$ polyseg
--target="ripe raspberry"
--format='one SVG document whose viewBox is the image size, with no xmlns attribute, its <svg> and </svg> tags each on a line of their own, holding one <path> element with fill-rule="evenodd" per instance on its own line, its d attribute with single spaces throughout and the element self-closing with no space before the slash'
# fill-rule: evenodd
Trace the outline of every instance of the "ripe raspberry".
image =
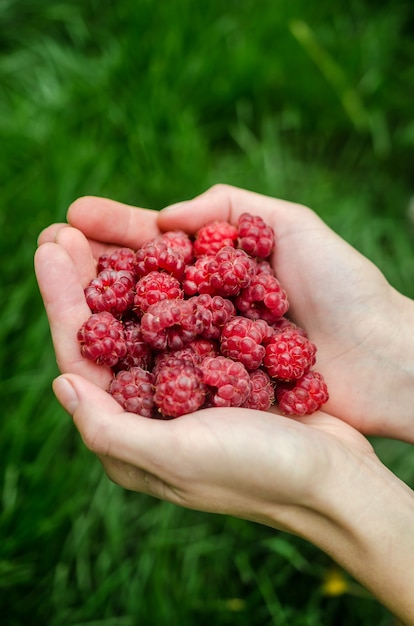
<svg viewBox="0 0 414 626">
<path fill-rule="evenodd" d="M 156 350 L 175 349 L 181 349 L 198 335 L 202 329 L 202 322 L 196 317 L 194 304 L 187 300 L 164 300 L 149 306 L 148 310 L 144 313 L 141 322 L 141 329 L 143 338 L 150 346 Z"/>
<path fill-rule="evenodd" d="M 206 392 L 206 388 L 203 382 L 201 369 L 195 365 L 184 359 L 176 358 L 171 360 L 159 368 L 156 376 L 154 401 L 160 413 L 165 417 L 175 418 L 198 410 L 204 403 Z"/>
<path fill-rule="evenodd" d="M 200 338 L 197 337 L 183 348 L 179 350 L 165 350 L 155 354 L 154 362 L 153 373 L 157 374 L 158 370 L 165 365 L 167 365 L 175 359 L 182 359 L 189 362 L 194 365 L 199 365 L 206 356 L 217 356 L 219 353 L 219 348 L 216 342 L 212 340 Z"/>
<path fill-rule="evenodd" d="M 241 290 L 240 294 L 236 297 L 235 302 L 236 308 L 245 316 L 251 319 L 263 319 L 269 323 L 276 321 L 286 313 L 289 307 L 287 295 L 276 277 L 262 272 L 254 276 L 248 286 Z"/>
<path fill-rule="evenodd" d="M 274 404 L 275 398 L 275 391 L 271 379 L 265 371 L 261 369 L 258 369 L 250 372 L 250 376 L 252 387 L 251 393 L 245 402 L 241 405 L 243 408 L 247 408 L 266 411 Z"/>
<path fill-rule="evenodd" d="M 235 247 L 235 242 L 238 236 L 238 231 L 236 227 L 227 222 L 221 221 L 214 221 L 200 228 L 197 233 L 193 247 L 194 254 L 196 257 L 200 257 L 204 255 L 212 255 L 219 251 L 222 247 L 227 246 Z"/>
<path fill-rule="evenodd" d="M 256 258 L 255 261 L 256 270 L 256 274 L 263 274 L 261 273 L 272 275 L 270 276 L 275 276 L 275 272 L 273 268 L 270 263 L 266 259 Z"/>
<path fill-rule="evenodd" d="M 273 334 L 272 328 L 263 320 L 253 320 L 240 316 L 235 316 L 223 326 L 220 341 L 220 346 L 222 355 L 240 362 L 245 366 L 247 370 L 255 370 L 261 366 L 266 351 L 263 344 L 269 340 Z"/>
<path fill-rule="evenodd" d="M 295 330 L 291 329 L 274 334 L 270 341 L 266 346 L 266 352 L 263 363 L 267 371 L 272 378 L 287 380 L 297 379 L 307 372 L 315 362 L 316 346 L 307 338 Z"/>
<path fill-rule="evenodd" d="M 269 256 L 274 248 L 275 238 L 274 230 L 264 222 L 260 216 L 254 216 L 248 213 L 243 213 L 240 217 L 238 223 L 239 246 L 251 256 L 265 258 Z"/>
<path fill-rule="evenodd" d="M 92 314 L 82 325 L 77 334 L 77 338 L 81 345 L 81 352 L 82 356 L 89 360 L 94 361 L 99 364 L 107 365 L 111 367 L 115 366 L 119 360 L 125 357 L 127 351 L 123 324 L 118 320 L 109 312 L 104 311 Z"/>
<path fill-rule="evenodd" d="M 196 314 L 202 321 L 203 325 L 203 329 L 200 334 L 205 338 L 212 339 L 219 339 L 221 334 L 221 330 L 224 324 L 236 314 L 235 308 L 232 302 L 228 299 L 217 295 L 212 297 L 210 294 L 202 294 L 189 299 L 194 303 L 196 310 Z"/>
<path fill-rule="evenodd" d="M 170 248 L 182 254 L 185 264 L 187 265 L 191 263 L 193 259 L 193 243 L 188 235 L 184 231 L 178 230 L 176 231 L 167 231 L 156 237 L 156 240 L 160 240 L 165 242 Z"/>
<path fill-rule="evenodd" d="M 135 270 L 138 276 L 143 276 L 152 271 L 162 270 L 172 275 L 177 279 L 181 280 L 184 274 L 185 264 L 183 256 L 180 252 L 168 245 L 165 241 L 155 238 L 142 246 L 136 253 L 136 257 Z"/>
<path fill-rule="evenodd" d="M 207 293 L 211 295 L 220 295 L 223 297 L 229 297 L 236 296 L 241 290 L 249 285 L 255 273 L 255 265 L 253 260 L 242 250 L 233 248 L 229 246 L 224 246 L 213 256 L 209 255 L 198 259 L 194 265 L 186 267 L 185 278 L 183 284 L 184 292 L 188 295 Z"/>
<path fill-rule="evenodd" d="M 154 375 L 140 367 L 134 367 L 127 371 L 122 371 L 118 372 L 111 382 L 109 388 L 109 392 L 114 398 L 126 411 L 138 414 L 149 418 L 154 416 Z"/>
<path fill-rule="evenodd" d="M 223 356 L 205 357 L 201 363 L 201 367 L 203 374 L 203 380 L 208 388 L 208 405 L 220 407 L 238 407 L 246 401 L 250 393 L 252 385 L 249 374 L 243 364 L 232 360 Z"/>
<path fill-rule="evenodd" d="M 287 318 L 286 317 L 282 317 L 277 320 L 271 324 L 272 327 L 275 333 L 279 333 L 285 330 L 294 330 L 299 333 L 306 337 L 307 337 L 306 331 Z"/>
<path fill-rule="evenodd" d="M 276 397 L 280 410 L 287 415 L 304 415 L 313 413 L 321 407 L 329 398 L 327 386 L 321 374 L 312 370 L 305 374 L 299 379 L 290 383 L 279 383 L 276 387 Z"/>
<path fill-rule="evenodd" d="M 139 279 L 135 287 L 134 306 L 139 317 L 147 310 L 149 306 L 159 301 L 168 299 L 173 300 L 182 299 L 184 296 L 180 281 L 173 276 L 164 272 L 157 271 L 153 271 Z"/>
<path fill-rule="evenodd" d="M 135 284 L 134 275 L 129 271 L 103 270 L 95 279 L 91 280 L 84 292 L 87 303 L 93 313 L 105 311 L 109 312 L 116 316 L 119 315 L 132 308 L 134 296 L 133 288 Z"/>
<path fill-rule="evenodd" d="M 134 273 L 135 259 L 135 252 L 129 248 L 119 248 L 113 252 L 101 255 L 98 259 L 97 268 L 97 272 L 99 273 L 104 270 L 110 270 L 110 269 L 118 271 L 122 270 Z"/>
<path fill-rule="evenodd" d="M 134 367 L 140 367 L 146 370 L 150 370 L 153 362 L 153 352 L 150 346 L 143 339 L 139 321 L 131 320 L 124 321 L 124 329 L 126 349 L 126 354 L 116 365 L 116 370 L 127 369 Z"/>
</svg>

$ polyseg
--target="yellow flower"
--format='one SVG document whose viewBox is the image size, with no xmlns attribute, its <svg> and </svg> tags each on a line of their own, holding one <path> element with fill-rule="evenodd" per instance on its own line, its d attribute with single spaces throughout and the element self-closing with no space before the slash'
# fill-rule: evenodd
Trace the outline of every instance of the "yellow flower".
<svg viewBox="0 0 414 626">
<path fill-rule="evenodd" d="M 327 571 L 325 578 L 322 585 L 322 590 L 325 595 L 332 596 L 339 596 L 344 594 L 349 591 L 349 585 L 347 580 L 341 570 L 336 568 L 332 568 Z"/>
</svg>

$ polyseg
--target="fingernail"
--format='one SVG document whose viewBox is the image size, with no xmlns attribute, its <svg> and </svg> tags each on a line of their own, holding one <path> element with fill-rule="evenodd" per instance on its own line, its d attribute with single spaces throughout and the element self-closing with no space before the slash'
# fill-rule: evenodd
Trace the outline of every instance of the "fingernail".
<svg viewBox="0 0 414 626">
<path fill-rule="evenodd" d="M 53 390 L 57 398 L 64 408 L 69 414 L 73 415 L 76 410 L 79 403 L 78 397 L 76 393 L 75 389 L 69 380 L 64 376 L 60 376 L 53 381 Z"/>
</svg>

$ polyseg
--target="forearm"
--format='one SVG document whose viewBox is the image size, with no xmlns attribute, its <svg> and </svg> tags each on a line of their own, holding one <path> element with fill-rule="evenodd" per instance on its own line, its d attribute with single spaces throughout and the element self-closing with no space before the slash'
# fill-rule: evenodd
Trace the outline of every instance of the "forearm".
<svg viewBox="0 0 414 626">
<path fill-rule="evenodd" d="M 346 477 L 332 476 L 332 489 L 325 488 L 319 494 L 319 501 L 312 510 L 307 510 L 289 520 L 287 525 L 293 527 L 295 533 L 304 537 L 328 554 L 376 597 L 386 607 L 407 626 L 414 625 L 414 493 L 402 482 L 375 459 L 368 458 L 348 482 Z"/>
</svg>

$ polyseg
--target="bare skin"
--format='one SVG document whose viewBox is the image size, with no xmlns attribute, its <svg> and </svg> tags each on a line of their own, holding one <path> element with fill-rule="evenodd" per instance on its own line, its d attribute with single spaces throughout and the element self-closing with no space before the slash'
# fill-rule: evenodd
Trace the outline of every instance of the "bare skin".
<svg viewBox="0 0 414 626">
<path fill-rule="evenodd" d="M 407 330 L 414 319 L 414 304 L 392 288 L 376 267 L 336 235 L 308 208 L 225 186 L 216 186 L 199 197 L 158 213 L 98 198 L 82 198 L 69 207 L 68 224 L 54 224 L 41 233 L 34 263 L 50 326 L 61 376 L 53 383 L 56 396 L 72 417 L 86 445 L 99 456 L 109 477 L 122 486 L 195 509 L 230 514 L 300 535 L 330 554 L 406 624 L 414 624 L 414 579 L 410 566 L 414 558 L 414 499 L 411 490 L 382 465 L 364 434 L 381 435 L 414 442 L 414 419 L 410 408 L 413 376 Z M 292 318 L 305 329 L 318 347 L 317 364 L 329 384 L 331 399 L 324 409 L 307 418 L 287 419 L 274 409 L 269 413 L 238 409 L 208 409 L 167 422 L 147 419 L 124 412 L 106 392 L 111 372 L 80 358 L 75 333 L 89 313 L 82 291 L 95 272 L 96 260 L 101 253 L 122 245 L 136 248 L 160 231 L 181 228 L 192 234 L 203 224 L 216 219 L 234 222 L 243 211 L 261 215 L 276 231 L 275 271 L 290 297 Z"/>
</svg>

